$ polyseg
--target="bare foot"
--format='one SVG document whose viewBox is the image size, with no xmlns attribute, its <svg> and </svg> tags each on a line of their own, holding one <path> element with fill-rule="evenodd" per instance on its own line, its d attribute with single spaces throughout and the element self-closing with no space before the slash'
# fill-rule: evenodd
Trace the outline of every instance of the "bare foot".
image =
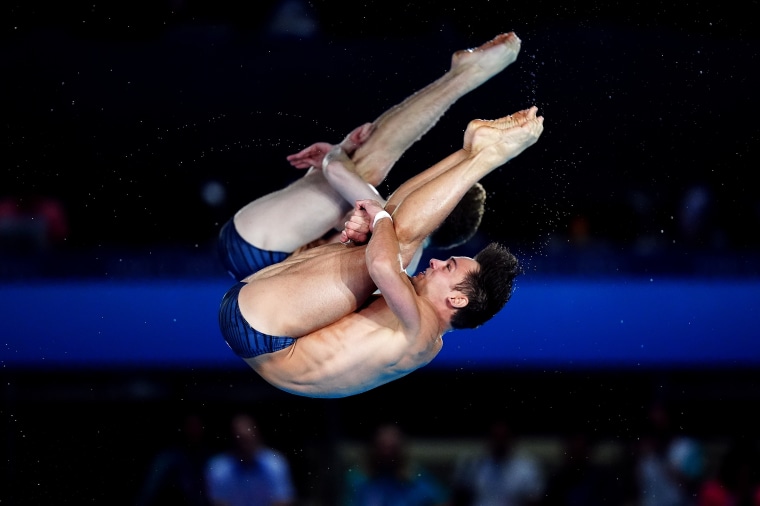
<svg viewBox="0 0 760 506">
<path fill-rule="evenodd" d="M 536 117 L 537 107 L 534 106 L 530 108 L 522 110 L 510 115 L 494 120 L 486 120 L 476 119 L 469 122 L 464 135 L 464 142 L 463 149 L 467 151 L 471 151 L 472 145 L 472 138 L 476 130 L 482 126 L 488 126 L 503 130 L 518 126 L 522 124 L 529 119 Z"/>
<path fill-rule="evenodd" d="M 472 80 L 470 85 L 474 87 L 478 86 L 501 71 L 516 60 L 521 46 L 521 40 L 512 32 L 498 35 L 489 41 L 476 48 L 461 50 L 454 53 L 452 57 L 451 71 L 457 74 L 468 74 Z"/>
<path fill-rule="evenodd" d="M 495 168 L 502 165 L 511 159 L 517 156 L 529 147 L 535 144 L 543 131 L 543 116 L 535 116 L 535 108 L 527 109 L 528 113 L 524 121 L 518 125 L 508 126 L 512 121 L 507 117 L 496 120 L 479 124 L 472 134 L 472 145 L 471 152 L 485 157 L 488 162 Z"/>
</svg>

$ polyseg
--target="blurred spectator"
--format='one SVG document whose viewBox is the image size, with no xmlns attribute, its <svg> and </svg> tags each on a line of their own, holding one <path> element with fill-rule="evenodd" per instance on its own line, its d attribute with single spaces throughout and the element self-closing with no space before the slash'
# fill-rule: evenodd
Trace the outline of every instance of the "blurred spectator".
<svg viewBox="0 0 760 506">
<path fill-rule="evenodd" d="M 548 476 L 546 493 L 541 505 L 546 506 L 594 506 L 623 504 L 625 495 L 624 483 L 615 475 L 615 468 L 595 462 L 593 453 L 594 447 L 594 442 L 587 432 L 580 430 L 571 433 L 565 440 L 564 445 L 563 458 L 556 469 Z"/>
<path fill-rule="evenodd" d="M 695 504 L 695 493 L 704 471 L 704 454 L 697 440 L 676 433 L 673 427 L 671 416 L 666 406 L 660 402 L 654 402 L 648 411 L 647 427 L 639 441 L 636 465 L 636 473 L 639 499 L 641 506 L 689 506 Z"/>
<path fill-rule="evenodd" d="M 729 447 L 721 459 L 715 475 L 710 477 L 704 481 L 699 490 L 697 506 L 760 506 L 760 453 L 756 442 L 743 440 L 737 438 Z"/>
<path fill-rule="evenodd" d="M 447 490 L 443 487 L 423 469 L 410 461 L 407 451 L 406 437 L 397 426 L 392 424 L 385 424 L 377 427 L 372 441 L 368 448 L 366 465 L 363 469 L 356 467 L 349 469 L 346 475 L 344 497 L 343 502 L 344 506 L 434 506 L 447 504 L 448 497 Z"/>
<path fill-rule="evenodd" d="M 210 459 L 206 471 L 206 476 L 210 498 L 215 506 L 288 506 L 295 503 L 296 496 L 288 461 L 280 452 L 264 445 L 255 419 L 248 414 L 238 414 L 232 418 L 230 428 L 232 440 L 231 448 L 226 452 L 216 455 Z"/>
<path fill-rule="evenodd" d="M 537 458 L 525 452 L 517 452 L 514 445 L 514 437 L 510 426 L 504 419 L 492 422 L 489 429 L 486 450 L 483 454 L 464 458 L 458 463 L 454 476 L 455 491 L 453 504 L 457 506 L 527 506 L 539 504 L 544 494 L 545 484 L 544 472 Z"/>
<path fill-rule="evenodd" d="M 206 491 L 204 472 L 210 452 L 205 442 L 205 430 L 202 418 L 195 413 L 184 418 L 180 431 L 181 440 L 173 447 L 159 453 L 152 462 L 136 502 L 137 506 L 167 505 L 210 506 Z"/>
<path fill-rule="evenodd" d="M 68 235 L 68 220 L 62 204 L 54 198 L 35 195 L 0 198 L 0 251 L 5 251 L 13 253 L 26 253 L 43 251 L 63 241 Z"/>
<path fill-rule="evenodd" d="M 716 225 L 714 217 L 715 211 L 715 205 L 713 193 L 707 185 L 698 184 L 688 188 L 682 198 L 678 208 L 678 225 L 681 238 L 687 246 L 700 249 L 720 248 L 726 244 L 721 232 Z"/>
</svg>

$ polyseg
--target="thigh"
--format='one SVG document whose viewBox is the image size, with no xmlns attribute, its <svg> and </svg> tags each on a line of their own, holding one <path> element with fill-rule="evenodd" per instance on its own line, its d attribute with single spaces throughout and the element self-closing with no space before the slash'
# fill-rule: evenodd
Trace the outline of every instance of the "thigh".
<svg viewBox="0 0 760 506">
<path fill-rule="evenodd" d="M 217 253 L 220 260 L 227 271 L 235 280 L 241 280 L 267 267 L 283 261 L 290 255 L 286 252 L 272 251 L 260 249 L 244 240 L 238 233 L 232 220 L 228 220 L 221 228 L 217 238 Z"/>
<path fill-rule="evenodd" d="M 323 328 L 356 310 L 374 291 L 375 287 L 366 267 L 365 256 L 365 246 L 348 247 L 341 244 L 330 244 L 309 250 L 301 255 L 296 255 L 279 264 L 263 270 L 247 279 L 247 285 L 241 289 L 239 296 L 240 311 L 251 326 L 264 333 L 278 336 L 299 337 Z"/>
<path fill-rule="evenodd" d="M 316 240 L 339 224 L 351 206 L 331 187 L 320 170 L 312 169 L 303 177 L 286 187 L 252 201 L 237 212 L 234 218 L 234 224 L 239 234 L 249 243 L 264 250 L 292 252 L 304 244 Z"/>
</svg>

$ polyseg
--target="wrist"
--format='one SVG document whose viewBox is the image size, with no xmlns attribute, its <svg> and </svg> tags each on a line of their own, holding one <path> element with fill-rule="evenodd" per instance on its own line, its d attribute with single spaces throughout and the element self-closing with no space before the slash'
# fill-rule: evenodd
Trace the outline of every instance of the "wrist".
<svg viewBox="0 0 760 506">
<path fill-rule="evenodd" d="M 327 152 L 323 158 L 322 163 L 322 170 L 324 171 L 329 163 L 330 163 L 337 158 L 341 157 L 345 151 L 340 145 L 335 145 Z"/>
<path fill-rule="evenodd" d="M 379 212 L 375 215 L 372 225 L 372 230 L 374 230 L 378 221 L 379 221 L 386 218 L 390 220 L 391 220 L 391 224 L 393 221 L 391 216 L 388 212 L 384 210 Z"/>
</svg>

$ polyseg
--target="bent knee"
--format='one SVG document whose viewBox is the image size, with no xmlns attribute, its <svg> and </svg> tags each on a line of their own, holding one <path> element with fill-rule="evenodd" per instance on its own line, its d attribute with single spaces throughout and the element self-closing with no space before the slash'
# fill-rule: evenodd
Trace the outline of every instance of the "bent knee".
<svg viewBox="0 0 760 506">
<path fill-rule="evenodd" d="M 386 178 L 397 158 L 388 156 L 381 150 L 374 150 L 365 154 L 360 151 L 355 154 L 353 159 L 356 169 L 356 173 L 366 182 L 374 186 L 380 185 Z"/>
<path fill-rule="evenodd" d="M 408 250 L 410 254 L 413 254 L 422 243 L 426 237 L 420 237 L 418 227 L 410 227 L 404 226 L 403 220 L 394 221 L 394 227 L 401 252 L 403 257 Z"/>
</svg>

